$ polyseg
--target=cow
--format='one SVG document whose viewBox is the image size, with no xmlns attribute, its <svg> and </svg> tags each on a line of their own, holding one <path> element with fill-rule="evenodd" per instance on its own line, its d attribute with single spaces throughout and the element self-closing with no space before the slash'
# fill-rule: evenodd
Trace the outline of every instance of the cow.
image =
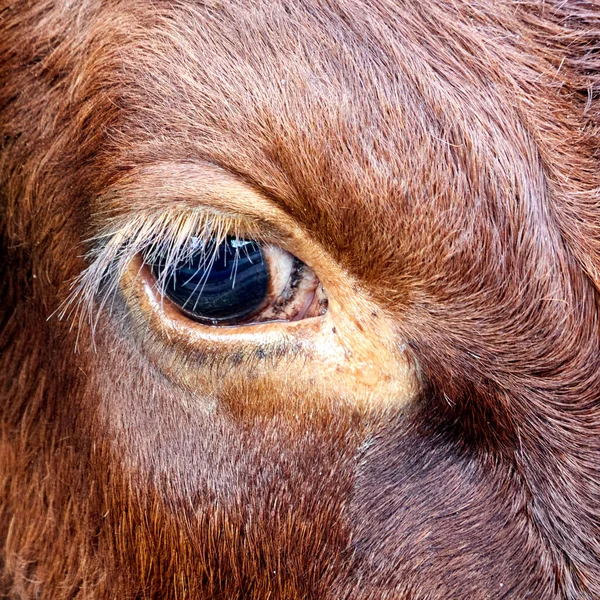
<svg viewBox="0 0 600 600">
<path fill-rule="evenodd" d="M 600 4 L 595 0 L 0 0 L 0 596 L 16 599 L 481 600 L 590 600 L 600 598 Z"/>
</svg>

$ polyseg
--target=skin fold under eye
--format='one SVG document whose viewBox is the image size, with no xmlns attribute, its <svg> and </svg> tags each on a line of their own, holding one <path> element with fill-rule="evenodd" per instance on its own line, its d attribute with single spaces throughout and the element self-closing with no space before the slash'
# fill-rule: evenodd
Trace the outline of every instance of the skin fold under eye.
<svg viewBox="0 0 600 600">
<path fill-rule="evenodd" d="M 416 395 L 418 388 L 411 359 L 398 344 L 394 325 L 354 279 L 313 240 L 283 214 L 272 215 L 264 209 L 270 220 L 186 207 L 181 210 L 150 209 L 109 217 L 95 240 L 88 257 L 89 265 L 74 283 L 72 292 L 59 315 L 81 325 L 87 320 L 93 338 L 97 324 L 109 322 L 112 306 L 122 301 L 131 318 L 129 331 L 149 360 L 168 378 L 189 390 L 202 391 L 200 400 L 221 397 L 229 389 L 237 399 L 240 381 L 256 381 L 291 391 L 303 386 L 335 391 L 342 401 L 362 406 L 404 403 Z M 279 406 L 288 405 L 288 392 L 272 400 Z M 261 206 L 261 196 L 253 196 L 252 206 Z"/>
<path fill-rule="evenodd" d="M 230 326 L 272 321 L 296 321 L 325 314 L 327 307 L 327 299 L 320 283 L 314 272 L 297 258 L 276 246 L 228 236 L 220 240 L 214 237 L 204 239 L 193 237 L 188 241 L 186 247 L 177 252 L 175 260 L 171 254 L 152 253 L 144 258 L 157 282 L 161 295 L 174 305 L 187 317 L 195 321 L 214 326 Z"/>
</svg>

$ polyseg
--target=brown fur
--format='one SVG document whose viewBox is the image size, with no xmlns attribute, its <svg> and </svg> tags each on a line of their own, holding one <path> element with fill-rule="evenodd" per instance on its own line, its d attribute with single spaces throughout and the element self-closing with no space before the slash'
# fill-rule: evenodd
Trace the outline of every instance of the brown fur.
<svg viewBox="0 0 600 600">
<path fill-rule="evenodd" d="M 270 1 L 0 0 L 0 290 L 0 592 L 8 598 L 447 599 L 592 599 L 600 597 L 600 352 L 598 305 L 600 286 L 600 102 L 600 5 L 594 0 Z M 202 391 L 177 384 L 150 362 L 124 300 L 100 315 L 94 344 L 85 322 L 80 331 L 51 315 L 62 306 L 104 219 L 106 191 L 153 163 L 208 161 L 229 171 L 281 208 L 314 237 L 393 321 L 398 345 L 406 344 L 417 366 L 422 393 L 408 407 L 372 412 L 337 403 L 334 392 L 301 388 L 296 397 L 259 377 L 216 399 L 217 411 L 200 410 Z M 230 361 L 251 371 L 260 358 L 241 349 Z M 112 211 L 129 209 L 117 196 Z"/>
</svg>

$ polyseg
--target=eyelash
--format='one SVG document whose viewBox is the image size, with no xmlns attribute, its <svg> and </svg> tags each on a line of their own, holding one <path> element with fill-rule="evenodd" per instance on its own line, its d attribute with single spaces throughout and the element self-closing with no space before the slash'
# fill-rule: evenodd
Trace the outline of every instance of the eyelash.
<svg viewBox="0 0 600 600">
<path fill-rule="evenodd" d="M 56 312 L 60 319 L 70 319 L 73 327 L 80 328 L 85 321 L 91 326 L 94 335 L 100 314 L 109 306 L 117 294 L 121 279 L 133 260 L 142 253 L 149 259 L 159 256 L 166 256 L 169 263 L 173 264 L 185 258 L 185 253 L 191 250 L 188 242 L 191 238 L 223 240 L 228 235 L 240 237 L 241 223 L 236 219 L 199 210 L 188 210 L 180 213 L 149 212 L 134 215 L 125 220 L 117 218 L 110 219 L 98 235 L 86 241 L 92 248 L 85 256 L 89 264 L 73 282 L 68 297 Z M 260 232 L 250 232 L 254 239 L 261 240 Z"/>
<path fill-rule="evenodd" d="M 59 317 L 72 319 L 73 326 L 80 328 L 83 322 L 88 322 L 94 335 L 100 314 L 109 306 L 109 312 L 124 274 L 136 257 L 141 256 L 144 264 L 150 265 L 160 260 L 163 264 L 162 273 L 156 277 L 157 289 L 163 294 L 171 267 L 191 257 L 198 247 L 216 248 L 228 237 L 235 239 L 251 239 L 260 244 L 265 242 L 260 233 L 234 218 L 198 210 L 189 210 L 179 213 L 152 213 L 138 214 L 124 221 L 116 219 L 108 223 L 102 232 L 88 242 L 92 244 L 92 249 L 87 255 L 89 265 L 74 282 L 70 294 L 58 311 Z M 278 298 L 279 305 L 275 304 L 268 308 L 272 315 L 283 310 L 284 303 Z M 294 275 L 296 278 L 305 265 L 293 256 L 295 263 Z M 214 258 L 207 255 L 207 263 Z M 295 282 L 289 281 L 292 289 Z M 264 320 L 278 320 L 273 318 Z"/>
</svg>

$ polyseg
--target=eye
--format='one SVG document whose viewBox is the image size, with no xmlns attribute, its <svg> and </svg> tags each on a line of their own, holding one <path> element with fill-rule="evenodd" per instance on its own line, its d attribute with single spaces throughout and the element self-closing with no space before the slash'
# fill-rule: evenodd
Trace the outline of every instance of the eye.
<svg viewBox="0 0 600 600">
<path fill-rule="evenodd" d="M 203 246 L 184 259 L 172 265 L 168 265 L 168 256 L 160 257 L 152 266 L 153 273 L 159 280 L 164 279 L 162 293 L 192 318 L 214 322 L 240 322 L 252 315 L 263 305 L 267 296 L 269 284 L 269 275 L 263 252 L 257 243 L 250 241 L 242 241 L 228 238 L 218 245 L 212 243 L 213 248 Z"/>
<path fill-rule="evenodd" d="M 324 290 L 312 269 L 284 250 L 275 246 L 229 236 L 221 240 L 192 238 L 181 249 L 162 252 L 155 249 L 144 258 L 157 282 L 160 293 L 179 309 L 186 317 L 199 322 L 216 326 L 236 325 L 272 321 L 294 321 L 324 314 L 327 309 L 327 301 Z"/>
</svg>

